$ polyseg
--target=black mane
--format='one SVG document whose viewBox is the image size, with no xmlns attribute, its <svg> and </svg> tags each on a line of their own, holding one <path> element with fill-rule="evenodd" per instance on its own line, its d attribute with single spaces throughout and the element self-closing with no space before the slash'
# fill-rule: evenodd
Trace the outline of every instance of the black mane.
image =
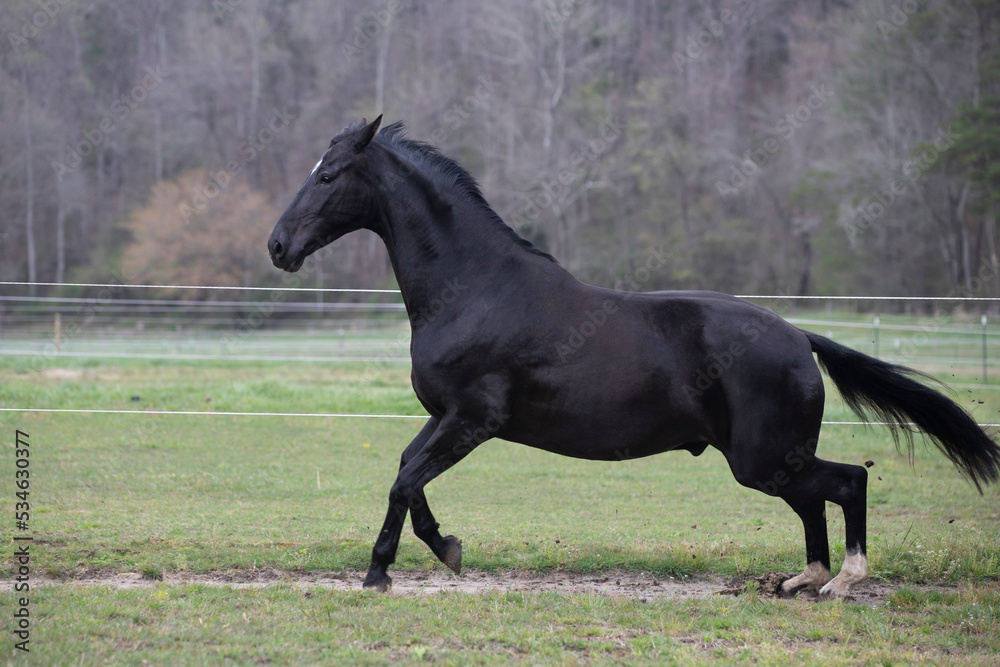
<svg viewBox="0 0 1000 667">
<path fill-rule="evenodd" d="M 427 174 L 435 184 L 439 184 L 449 191 L 457 192 L 468 200 L 502 231 L 520 246 L 532 253 L 556 262 L 552 256 L 519 235 L 515 230 L 505 223 L 486 201 L 475 178 L 454 160 L 441 153 L 436 147 L 424 142 L 407 138 L 405 134 L 405 125 L 401 120 L 382 128 L 376 137 L 377 141 L 383 145 L 397 150 L 414 162 L 424 164 L 431 173 Z"/>
</svg>

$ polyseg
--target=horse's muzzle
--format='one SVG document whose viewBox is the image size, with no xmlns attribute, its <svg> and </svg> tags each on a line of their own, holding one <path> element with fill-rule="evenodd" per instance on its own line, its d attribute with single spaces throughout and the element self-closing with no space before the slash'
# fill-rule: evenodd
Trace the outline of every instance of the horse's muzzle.
<svg viewBox="0 0 1000 667">
<path fill-rule="evenodd" d="M 278 229 L 275 229 L 268 241 L 268 250 L 271 261 L 277 268 L 292 272 L 296 271 L 302 266 L 302 259 L 289 253 L 289 247 L 291 244 L 286 240 L 282 241 L 283 235 L 278 233 Z"/>
</svg>

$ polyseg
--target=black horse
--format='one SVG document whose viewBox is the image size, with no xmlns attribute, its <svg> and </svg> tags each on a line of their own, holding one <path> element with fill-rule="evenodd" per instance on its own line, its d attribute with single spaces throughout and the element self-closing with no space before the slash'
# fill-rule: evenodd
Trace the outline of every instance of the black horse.
<svg viewBox="0 0 1000 667">
<path fill-rule="evenodd" d="M 946 397 L 911 378 L 915 371 L 886 363 L 790 325 L 769 310 L 728 295 L 710 292 L 629 293 L 584 285 L 547 254 L 520 237 L 489 207 L 471 175 L 431 146 L 405 138 L 401 122 L 378 131 L 381 118 L 356 123 L 337 134 L 273 230 L 267 245 L 275 267 L 296 272 L 309 254 L 352 231 L 367 227 L 385 241 L 411 324 L 412 386 L 431 418 L 404 451 L 364 586 L 385 590 L 406 514 L 410 513 L 415 534 L 457 574 L 461 565 L 461 540 L 442 536 L 425 498 L 424 486 L 493 436 L 571 457 L 610 462 L 684 449 L 698 456 L 710 445 L 723 453 L 738 483 L 784 499 L 805 524 L 806 571 L 782 584 L 788 594 L 807 587 L 840 596 L 866 577 L 866 468 L 821 460 L 815 455 L 824 407 L 824 386 L 813 352 L 847 402 L 863 419 L 890 422 L 895 437 L 901 432 L 912 451 L 912 429 L 921 429 L 976 486 L 998 480 L 1000 449 L 964 410 Z M 831 580 L 825 502 L 840 504 L 845 514 L 847 557 L 839 574 Z"/>
</svg>

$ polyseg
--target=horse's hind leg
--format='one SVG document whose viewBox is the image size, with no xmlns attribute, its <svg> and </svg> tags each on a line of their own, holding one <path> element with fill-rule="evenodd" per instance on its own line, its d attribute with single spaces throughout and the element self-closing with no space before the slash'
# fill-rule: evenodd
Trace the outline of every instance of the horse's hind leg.
<svg viewBox="0 0 1000 667">
<path fill-rule="evenodd" d="M 805 531 L 807 565 L 803 573 L 783 583 L 782 591 L 790 594 L 805 588 L 819 589 L 820 594 L 845 595 L 852 586 L 865 579 L 867 575 L 866 546 L 866 494 L 867 472 L 863 467 L 829 462 L 815 457 L 815 437 L 790 450 L 763 439 L 750 443 L 745 440 L 726 454 L 734 475 L 741 484 L 784 499 L 802 520 Z M 830 564 L 825 509 L 826 500 L 840 505 L 844 510 L 847 545 L 847 557 L 839 574 L 830 581 Z"/>
<path fill-rule="evenodd" d="M 777 494 L 789 503 L 803 521 L 806 535 L 807 565 L 804 573 L 783 583 L 782 590 L 789 594 L 806 587 L 819 588 L 819 594 L 845 596 L 851 587 L 867 578 L 866 541 L 866 496 L 867 472 L 863 467 L 830 462 L 815 458 L 802 471 L 789 475 L 789 482 Z M 829 582 L 829 560 L 824 506 L 827 500 L 840 505 L 844 510 L 846 538 L 846 556 L 844 564 L 837 576 Z"/>
<path fill-rule="evenodd" d="M 829 479 L 833 487 L 833 492 L 828 499 L 842 507 L 845 519 L 846 553 L 844 564 L 837 576 L 831 581 L 820 589 L 820 594 L 845 596 L 851 587 L 867 578 L 866 535 L 867 491 L 867 470 L 862 466 L 832 463 L 827 463 Z"/>
<path fill-rule="evenodd" d="M 783 498 L 802 520 L 805 531 L 806 553 L 806 567 L 803 573 L 782 583 L 781 591 L 788 595 L 792 595 L 803 589 L 810 588 L 817 591 L 831 580 L 829 548 L 825 509 L 825 501 L 821 500 L 802 501 L 798 499 L 793 500 L 787 496 Z"/>
</svg>

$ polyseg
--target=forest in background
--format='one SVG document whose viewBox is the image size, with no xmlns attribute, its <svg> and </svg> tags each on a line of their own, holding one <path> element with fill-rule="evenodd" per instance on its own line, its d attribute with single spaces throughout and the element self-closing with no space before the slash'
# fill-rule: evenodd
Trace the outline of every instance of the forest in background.
<svg viewBox="0 0 1000 667">
<path fill-rule="evenodd" d="M 587 282 L 636 290 L 697 288 L 747 294 L 1000 296 L 997 213 L 1000 196 L 1000 2 L 982 0 L 714 0 L 671 2 L 659 0 L 385 0 L 338 2 L 314 0 L 7 0 L 0 9 L 0 117 L 0 280 L 280 286 L 289 279 L 271 266 L 264 248 L 270 229 L 334 134 L 362 116 L 406 121 L 409 136 L 430 142 L 461 162 L 478 180 L 487 199 L 505 221 Z M 359 231 L 324 251 L 300 278 L 304 286 L 387 287 L 395 284 L 384 250 L 375 235 Z M 220 298 L 222 293 L 185 294 L 184 298 Z"/>
</svg>

